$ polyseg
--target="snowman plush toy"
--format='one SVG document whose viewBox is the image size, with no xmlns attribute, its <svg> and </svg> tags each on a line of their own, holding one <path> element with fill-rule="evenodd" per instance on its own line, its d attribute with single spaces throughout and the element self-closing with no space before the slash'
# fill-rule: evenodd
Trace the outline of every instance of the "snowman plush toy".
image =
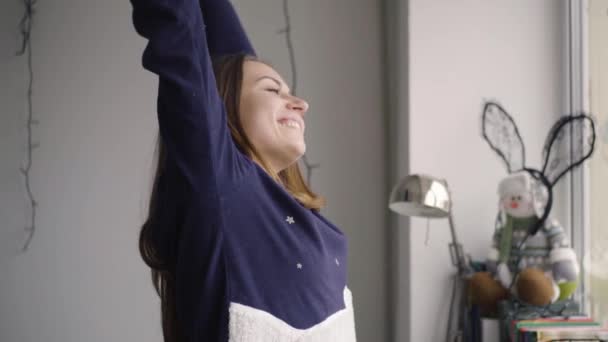
<svg viewBox="0 0 608 342">
<path fill-rule="evenodd" d="M 498 185 L 499 211 L 491 247 L 486 261 L 487 271 L 475 273 L 470 280 L 470 292 L 473 303 L 478 305 L 484 315 L 495 315 L 498 301 L 511 297 L 529 305 L 544 306 L 571 296 L 576 288 L 579 272 L 577 257 L 562 226 L 550 217 L 554 185 L 567 173 L 591 156 L 595 141 L 594 123 L 590 116 L 584 114 L 564 116 L 555 123 L 549 132 L 543 150 L 542 158 L 544 165 L 539 171 L 525 166 L 525 148 L 517 127 L 511 116 L 496 102 L 488 102 L 483 106 L 482 125 L 484 138 L 504 162 L 509 173 Z"/>
</svg>

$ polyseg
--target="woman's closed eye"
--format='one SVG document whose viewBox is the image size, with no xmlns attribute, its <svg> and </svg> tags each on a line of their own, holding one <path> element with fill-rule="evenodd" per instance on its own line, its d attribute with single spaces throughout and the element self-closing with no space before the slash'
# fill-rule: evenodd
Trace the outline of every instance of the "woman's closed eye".
<svg viewBox="0 0 608 342">
<path fill-rule="evenodd" d="M 265 90 L 272 92 L 273 92 L 277 94 L 279 94 L 279 89 L 271 88 L 269 88 Z"/>
</svg>

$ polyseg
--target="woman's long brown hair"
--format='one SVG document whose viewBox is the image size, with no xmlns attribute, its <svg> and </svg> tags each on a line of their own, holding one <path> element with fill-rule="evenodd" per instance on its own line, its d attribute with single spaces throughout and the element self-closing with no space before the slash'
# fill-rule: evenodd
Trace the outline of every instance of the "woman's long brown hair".
<svg viewBox="0 0 608 342">
<path fill-rule="evenodd" d="M 304 179 L 297 163 L 293 164 L 286 169 L 279 172 L 273 171 L 255 148 L 243 130 L 239 114 L 239 104 L 243 74 L 243 66 L 246 61 L 260 61 L 255 57 L 244 54 L 237 54 L 222 57 L 213 61 L 213 65 L 218 90 L 226 109 L 228 125 L 234 142 L 241 152 L 256 162 L 270 174 L 277 182 L 282 184 L 304 207 L 319 211 L 324 204 L 324 199 L 311 191 Z M 163 333 L 165 342 L 180 342 L 185 340 L 179 331 L 176 312 L 175 289 L 175 279 L 170 271 L 171 267 L 168 260 L 164 260 L 153 244 L 150 238 L 151 230 L 154 229 L 156 213 L 164 208 L 158 206 L 159 198 L 159 179 L 165 167 L 167 160 L 167 152 L 159 135 L 157 149 L 157 165 L 149 205 L 148 217 L 141 228 L 139 239 L 139 250 L 144 261 L 151 269 L 152 281 L 155 289 L 161 300 L 161 317 Z M 177 226 L 173 229 L 177 232 Z"/>
</svg>

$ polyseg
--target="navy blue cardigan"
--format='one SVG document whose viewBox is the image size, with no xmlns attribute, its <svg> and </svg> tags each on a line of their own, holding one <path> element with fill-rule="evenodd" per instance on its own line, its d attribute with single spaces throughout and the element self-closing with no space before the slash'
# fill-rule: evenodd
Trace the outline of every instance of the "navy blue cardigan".
<svg viewBox="0 0 608 342">
<path fill-rule="evenodd" d="M 134 27 L 148 42 L 143 53 L 143 67 L 159 76 L 157 107 L 160 133 L 167 152 L 167 163 L 159 181 L 159 209 L 151 235 L 155 246 L 163 258 L 169 260 L 176 283 L 176 308 L 180 331 L 187 341 L 354 341 L 354 321 L 349 290 L 346 285 L 347 243 L 343 233 L 316 211 L 305 208 L 251 159 L 240 153 L 232 139 L 227 124 L 225 108 L 217 90 L 210 57 L 242 52 L 255 54 L 232 6 L 228 0 L 174 0 L 132 0 Z"/>
</svg>

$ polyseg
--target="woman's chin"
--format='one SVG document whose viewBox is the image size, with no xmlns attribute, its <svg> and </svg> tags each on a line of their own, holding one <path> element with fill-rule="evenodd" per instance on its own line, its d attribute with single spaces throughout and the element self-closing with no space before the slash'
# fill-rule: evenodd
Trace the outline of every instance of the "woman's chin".
<svg viewBox="0 0 608 342">
<path fill-rule="evenodd" d="M 291 146 L 290 147 L 287 152 L 286 155 L 289 166 L 290 165 L 297 162 L 303 157 L 306 152 L 306 145 L 303 141 L 302 143 L 295 144 Z"/>
<path fill-rule="evenodd" d="M 306 152 L 306 146 L 305 142 L 303 142 L 299 144 L 298 145 L 296 148 L 297 159 L 300 159 Z"/>
</svg>

